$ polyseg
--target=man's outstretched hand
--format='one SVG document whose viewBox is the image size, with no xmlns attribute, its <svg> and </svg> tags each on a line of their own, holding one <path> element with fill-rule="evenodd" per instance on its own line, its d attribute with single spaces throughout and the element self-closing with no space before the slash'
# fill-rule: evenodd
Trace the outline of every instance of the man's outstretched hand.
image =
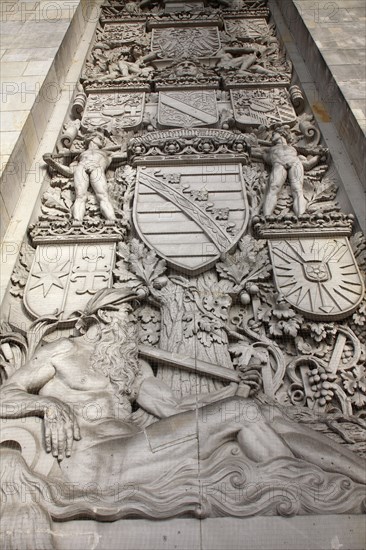
<svg viewBox="0 0 366 550">
<path fill-rule="evenodd" d="M 81 440 L 80 429 L 73 413 L 68 405 L 56 400 L 50 400 L 46 406 L 44 412 L 44 428 L 46 451 L 49 452 L 60 461 L 65 457 L 70 457 L 73 443 L 73 440 Z"/>
</svg>

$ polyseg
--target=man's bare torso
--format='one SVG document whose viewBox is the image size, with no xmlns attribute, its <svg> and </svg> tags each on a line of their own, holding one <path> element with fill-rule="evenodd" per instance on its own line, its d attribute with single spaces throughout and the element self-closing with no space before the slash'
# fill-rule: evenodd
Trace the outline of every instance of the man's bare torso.
<svg viewBox="0 0 366 550">
<path fill-rule="evenodd" d="M 102 373 L 97 372 L 90 367 L 94 352 L 91 348 L 89 342 L 75 341 L 68 339 L 63 339 L 57 342 L 57 348 L 50 358 L 50 362 L 56 371 L 53 378 L 44 385 L 40 391 L 39 395 L 57 398 L 61 397 L 73 408 L 82 424 L 91 422 L 97 418 L 114 418 L 116 414 L 113 389 L 109 378 Z"/>
<path fill-rule="evenodd" d="M 299 161 L 296 149 L 288 145 L 280 144 L 271 147 L 268 156 L 270 161 L 272 165 L 279 164 L 285 167 L 285 168 L 289 168 Z"/>
<path fill-rule="evenodd" d="M 97 149 L 88 149 L 80 155 L 78 164 L 88 168 L 96 168 L 100 169 L 101 168 L 105 170 L 107 169 L 111 161 L 110 154 L 103 150 Z"/>
</svg>

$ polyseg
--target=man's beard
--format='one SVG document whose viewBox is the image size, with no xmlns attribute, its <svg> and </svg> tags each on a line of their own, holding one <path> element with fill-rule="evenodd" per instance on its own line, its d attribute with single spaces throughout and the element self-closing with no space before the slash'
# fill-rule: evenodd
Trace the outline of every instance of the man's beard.
<svg viewBox="0 0 366 550">
<path fill-rule="evenodd" d="M 133 401 L 137 394 L 138 386 L 136 378 L 141 376 L 141 371 L 138 360 L 138 341 L 136 324 L 127 312 L 127 308 L 122 308 L 126 310 L 111 314 L 114 315 L 111 322 L 101 327 L 100 338 L 96 344 L 92 355 L 90 365 L 91 369 L 98 373 L 102 372 L 105 376 L 109 378 L 113 387 L 115 396 L 121 405 L 126 405 L 126 397 L 129 401 Z"/>
</svg>

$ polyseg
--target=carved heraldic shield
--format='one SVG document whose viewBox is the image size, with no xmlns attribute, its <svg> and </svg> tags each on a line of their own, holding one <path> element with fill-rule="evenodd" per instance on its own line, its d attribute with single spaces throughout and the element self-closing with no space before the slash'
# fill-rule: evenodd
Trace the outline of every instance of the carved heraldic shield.
<svg viewBox="0 0 366 550">
<path fill-rule="evenodd" d="M 97 128 L 103 128 L 113 134 L 125 129 L 125 130 L 136 128 L 142 123 L 143 113 L 145 102 L 145 93 L 121 93 L 113 92 L 111 93 L 93 93 L 89 94 L 82 120 L 82 125 L 85 129 L 90 130 Z"/>
<path fill-rule="evenodd" d="M 194 273 L 206 270 L 216 262 L 222 254 L 231 250 L 243 234 L 248 222 L 248 207 L 241 166 L 238 162 L 218 165 L 166 166 L 162 167 L 140 168 L 138 172 L 138 180 L 134 205 L 134 223 L 141 238 L 173 267 Z"/>
<path fill-rule="evenodd" d="M 86 243 L 82 244 L 68 243 L 69 244 L 46 245 L 38 245 L 24 293 L 24 304 L 29 313 L 35 317 L 46 315 L 60 314 L 60 320 L 67 320 L 75 311 L 84 309 L 91 296 L 101 289 L 110 286 L 112 282 L 112 270 L 114 266 L 115 243 Z"/>
<path fill-rule="evenodd" d="M 359 304 L 364 294 L 364 287 L 362 279 L 347 238 L 342 236 L 335 238 L 302 238 L 291 240 L 274 240 L 269 242 L 276 285 L 287 301 L 306 316 L 315 319 L 334 320 L 343 318 L 351 314 Z"/>
<path fill-rule="evenodd" d="M 199 126 L 207 126 L 216 124 L 219 119 L 215 91 L 211 90 L 201 91 L 159 92 L 159 102 L 158 121 L 160 126 L 167 127 L 180 127 L 189 128 Z"/>
<path fill-rule="evenodd" d="M 179 59 L 193 57 L 209 57 L 216 54 L 220 48 L 220 41 L 218 28 L 212 27 L 192 27 L 188 28 L 182 27 L 177 28 L 153 29 L 152 36 L 152 50 L 158 52 L 164 57 L 173 59 L 174 57 Z"/>
</svg>

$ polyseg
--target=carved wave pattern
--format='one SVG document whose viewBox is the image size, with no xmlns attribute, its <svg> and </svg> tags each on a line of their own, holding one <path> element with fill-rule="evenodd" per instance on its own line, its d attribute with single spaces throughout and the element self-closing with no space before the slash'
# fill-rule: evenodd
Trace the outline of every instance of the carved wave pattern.
<svg viewBox="0 0 366 550">
<path fill-rule="evenodd" d="M 98 491 L 92 482 L 89 486 L 89 492 L 76 487 L 71 489 L 69 482 L 63 487 L 61 482 L 53 482 L 37 476 L 29 470 L 23 460 L 22 480 L 33 487 L 39 485 L 40 502 L 54 519 L 63 520 L 77 517 L 108 521 L 131 517 L 162 519 L 180 516 L 201 518 L 226 516 L 245 517 L 256 515 L 274 515 L 287 516 L 313 514 L 361 514 L 366 508 L 365 487 L 342 475 L 329 473 L 302 460 L 290 458 L 279 458 L 257 464 L 244 459 L 236 443 L 227 443 L 219 448 L 210 456 L 200 461 L 200 471 L 187 459 L 182 461 L 179 467 L 166 472 L 160 477 L 142 486 L 130 484 Z"/>
</svg>

